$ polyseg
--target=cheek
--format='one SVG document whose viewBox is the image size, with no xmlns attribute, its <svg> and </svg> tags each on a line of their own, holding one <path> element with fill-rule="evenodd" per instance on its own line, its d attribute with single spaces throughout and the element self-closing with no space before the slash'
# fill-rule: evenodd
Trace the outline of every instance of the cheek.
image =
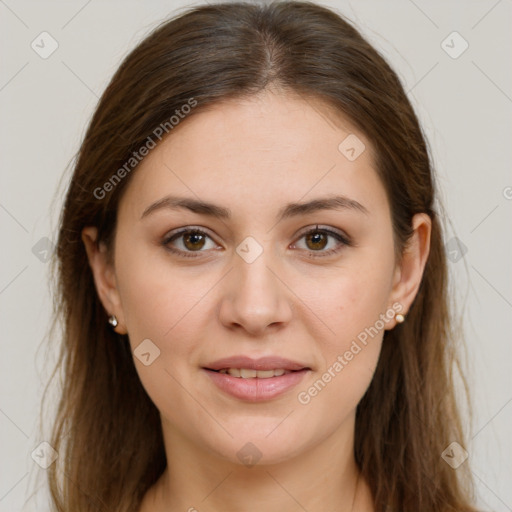
<svg viewBox="0 0 512 512">
<path fill-rule="evenodd" d="M 360 257 L 327 275 L 322 278 L 315 276 L 304 280 L 302 288 L 307 290 L 305 302 L 315 311 L 330 329 L 335 347 L 341 342 L 345 342 L 355 337 L 366 328 L 373 326 L 380 317 L 390 306 L 389 299 L 392 286 L 393 264 L 392 257 L 386 259 L 368 258 Z"/>
<path fill-rule="evenodd" d="M 213 284 L 213 276 L 208 277 L 208 273 L 199 269 L 177 269 L 173 267 L 163 249 L 148 246 L 147 242 L 141 242 L 138 249 L 122 250 L 137 244 L 127 244 L 128 235 L 119 237 L 118 247 L 120 256 L 116 261 L 116 273 L 126 325 L 133 345 L 145 338 L 153 338 L 161 343 L 165 340 L 175 338 L 175 332 L 192 327 L 187 321 L 190 313 Z"/>
<path fill-rule="evenodd" d="M 386 287 L 382 286 L 377 292 L 380 283 L 358 280 L 356 275 L 340 282 L 338 289 L 332 293 L 330 301 L 324 300 L 321 311 L 329 312 L 325 320 L 335 334 L 324 339 L 324 344 L 322 348 L 322 358 L 325 365 L 324 371 L 328 371 L 330 375 L 336 374 L 338 383 L 347 379 L 349 385 L 343 384 L 345 395 L 350 388 L 355 391 L 365 389 L 368 384 L 378 359 L 380 352 L 383 330 L 385 324 L 381 319 L 386 310 Z M 330 382 L 329 375 L 324 378 Z"/>
<path fill-rule="evenodd" d="M 163 262 L 161 257 L 151 259 L 151 255 L 135 251 L 116 262 L 116 271 L 125 319 L 136 369 L 142 384 L 156 407 L 161 411 L 167 411 L 172 418 L 174 411 L 184 411 L 191 408 L 190 396 L 183 390 L 182 384 L 187 383 L 186 388 L 190 388 L 188 363 L 194 359 L 194 352 L 204 338 L 205 327 L 200 322 L 209 317 L 204 310 L 204 304 L 201 300 L 213 285 L 213 276 L 209 278 L 196 274 L 173 270 Z M 150 353 L 148 358 L 138 357 L 145 353 Z M 174 419 L 178 421 L 178 415 Z"/>
<path fill-rule="evenodd" d="M 337 428 L 356 407 L 370 384 L 380 355 L 383 333 L 387 322 L 392 319 L 387 299 L 389 295 L 389 280 L 382 277 L 382 269 L 374 268 L 375 272 L 360 273 L 356 271 L 343 275 L 326 287 L 323 293 L 311 298 L 309 305 L 330 329 L 325 336 L 315 336 L 322 363 L 313 380 L 298 390 L 297 399 L 307 418 L 329 418 L 323 427 L 318 426 L 313 428 Z"/>
<path fill-rule="evenodd" d="M 312 334 L 318 345 L 323 366 L 320 370 L 320 377 L 326 372 L 325 377 L 330 391 L 325 392 L 324 399 L 342 401 L 356 405 L 370 382 L 379 357 L 384 330 L 394 316 L 389 301 L 394 263 L 392 247 L 387 251 L 382 251 L 379 258 L 376 252 L 359 253 L 358 259 L 349 260 L 329 277 L 320 280 L 316 277 L 303 281 L 303 287 L 309 290 L 305 301 L 310 309 L 315 313 L 329 329 L 322 329 L 325 335 Z M 320 287 L 312 286 L 313 281 Z M 318 386 L 323 390 L 321 382 Z"/>
</svg>

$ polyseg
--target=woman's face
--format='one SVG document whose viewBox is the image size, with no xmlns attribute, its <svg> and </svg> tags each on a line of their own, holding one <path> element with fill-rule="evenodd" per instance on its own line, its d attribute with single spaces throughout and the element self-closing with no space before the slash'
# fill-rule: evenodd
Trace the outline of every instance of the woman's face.
<svg viewBox="0 0 512 512">
<path fill-rule="evenodd" d="M 319 103 L 289 95 L 266 93 L 250 99 L 222 103 L 188 118 L 142 160 L 121 200 L 115 241 L 114 282 L 109 298 L 121 325 L 127 330 L 139 379 L 160 412 L 166 440 L 239 463 L 275 463 L 312 449 L 327 439 L 350 439 L 356 407 L 369 385 L 378 360 L 384 330 L 395 327 L 394 315 L 412 302 L 395 261 L 390 210 L 385 191 L 375 171 L 369 141 L 347 122 L 333 124 Z"/>
</svg>

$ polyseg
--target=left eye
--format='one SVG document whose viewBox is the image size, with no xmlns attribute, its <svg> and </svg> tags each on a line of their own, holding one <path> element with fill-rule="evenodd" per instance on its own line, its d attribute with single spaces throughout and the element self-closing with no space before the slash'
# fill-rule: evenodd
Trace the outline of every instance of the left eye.
<svg viewBox="0 0 512 512">
<path fill-rule="evenodd" d="M 309 257 L 320 257 L 329 255 L 339 252 L 343 246 L 350 246 L 351 243 L 347 236 L 332 230 L 324 228 L 322 229 L 317 226 L 302 234 L 300 240 L 305 239 L 306 246 L 305 250 L 310 251 Z M 334 243 L 334 247 L 327 250 L 325 250 L 329 243 L 329 238 L 334 239 L 338 242 Z"/>
<path fill-rule="evenodd" d="M 164 239 L 162 243 L 169 251 L 185 257 L 196 257 L 195 253 L 206 252 L 204 250 L 215 249 L 215 242 L 212 247 L 208 247 L 207 240 L 214 241 L 204 230 L 187 228 L 176 233 L 171 234 Z M 330 255 L 339 251 L 342 247 L 352 245 L 347 236 L 329 229 L 323 228 L 316 227 L 302 234 L 299 240 L 305 239 L 306 248 L 297 247 L 300 249 L 319 254 L 309 254 L 313 257 Z M 329 243 L 329 239 L 333 239 L 337 241 L 332 248 L 325 250 Z M 295 243 L 292 247 L 294 248 L 299 244 Z"/>
</svg>

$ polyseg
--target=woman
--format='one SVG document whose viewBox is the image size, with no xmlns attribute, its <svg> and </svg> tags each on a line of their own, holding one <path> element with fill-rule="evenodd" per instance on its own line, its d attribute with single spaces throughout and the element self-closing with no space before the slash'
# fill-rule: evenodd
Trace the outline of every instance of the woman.
<svg viewBox="0 0 512 512">
<path fill-rule="evenodd" d="M 397 76 L 373 47 L 345 20 L 328 9 L 306 2 L 283 2 L 266 5 L 235 3 L 199 6 L 161 25 L 128 55 L 103 94 L 83 141 L 63 209 L 58 246 L 59 307 L 65 325 L 61 361 L 65 383 L 51 444 L 61 455 L 49 469 L 51 494 L 57 511 L 275 511 L 472 511 L 463 440 L 451 376 L 454 356 L 447 301 L 445 257 L 431 165 L 422 130 Z"/>
</svg>

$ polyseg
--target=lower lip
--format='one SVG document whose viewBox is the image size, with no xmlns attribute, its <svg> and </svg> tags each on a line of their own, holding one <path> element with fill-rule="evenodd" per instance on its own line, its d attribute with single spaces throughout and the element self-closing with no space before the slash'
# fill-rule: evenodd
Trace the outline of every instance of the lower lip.
<svg viewBox="0 0 512 512">
<path fill-rule="evenodd" d="M 203 369 L 208 375 L 219 389 L 232 396 L 239 399 L 251 402 L 259 402 L 269 400 L 279 396 L 283 394 L 298 384 L 310 370 L 305 369 L 274 377 L 268 378 L 251 378 L 245 379 L 209 370 Z"/>
</svg>

